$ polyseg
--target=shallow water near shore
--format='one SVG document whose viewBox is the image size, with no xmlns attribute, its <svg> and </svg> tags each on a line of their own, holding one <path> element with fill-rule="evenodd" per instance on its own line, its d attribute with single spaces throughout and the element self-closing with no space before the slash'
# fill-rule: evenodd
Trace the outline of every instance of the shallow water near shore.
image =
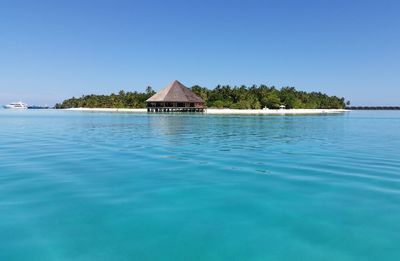
<svg viewBox="0 0 400 261">
<path fill-rule="evenodd" d="M 316 116 L 232 116 L 106 113 L 55 111 L 18 111 L 0 110 L 0 260 L 297 260 L 400 260 L 400 111 L 368 111 Z"/>
</svg>

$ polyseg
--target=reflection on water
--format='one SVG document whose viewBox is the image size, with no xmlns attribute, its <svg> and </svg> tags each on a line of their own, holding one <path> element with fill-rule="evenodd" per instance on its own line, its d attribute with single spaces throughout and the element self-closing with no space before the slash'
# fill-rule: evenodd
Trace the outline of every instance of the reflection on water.
<svg viewBox="0 0 400 261">
<path fill-rule="evenodd" d="M 85 113 L 58 111 L 27 111 L 20 113 L 0 110 L 0 260 L 133 260 L 292 260 L 300 255 L 307 260 L 397 260 L 400 256 L 399 243 L 400 193 L 400 133 L 400 114 L 396 112 L 353 112 L 349 114 L 322 116 L 215 116 L 206 115 Z"/>
</svg>

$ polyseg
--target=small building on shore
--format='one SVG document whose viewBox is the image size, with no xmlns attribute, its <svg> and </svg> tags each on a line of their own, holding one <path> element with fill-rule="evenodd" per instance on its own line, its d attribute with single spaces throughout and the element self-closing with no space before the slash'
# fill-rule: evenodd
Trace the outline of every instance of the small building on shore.
<svg viewBox="0 0 400 261">
<path fill-rule="evenodd" d="M 146 100 L 148 112 L 203 112 L 205 108 L 204 100 L 188 88 L 178 81 L 176 80 Z"/>
</svg>

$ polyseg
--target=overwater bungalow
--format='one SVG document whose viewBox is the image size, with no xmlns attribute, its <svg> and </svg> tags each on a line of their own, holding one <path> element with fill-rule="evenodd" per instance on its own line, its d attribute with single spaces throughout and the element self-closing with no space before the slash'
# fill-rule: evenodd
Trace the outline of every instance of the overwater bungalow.
<svg viewBox="0 0 400 261">
<path fill-rule="evenodd" d="M 148 112 L 203 112 L 205 108 L 204 100 L 193 92 L 188 88 L 178 81 L 176 80 L 146 100 Z"/>
</svg>

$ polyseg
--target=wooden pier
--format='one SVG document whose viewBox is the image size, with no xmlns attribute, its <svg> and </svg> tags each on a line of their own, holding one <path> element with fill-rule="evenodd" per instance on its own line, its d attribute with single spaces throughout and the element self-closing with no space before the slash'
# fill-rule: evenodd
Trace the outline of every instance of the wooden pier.
<svg viewBox="0 0 400 261">
<path fill-rule="evenodd" d="M 204 112 L 205 110 L 204 108 L 200 108 L 182 107 L 183 108 L 175 107 L 148 107 L 147 110 L 147 112 Z"/>
</svg>

